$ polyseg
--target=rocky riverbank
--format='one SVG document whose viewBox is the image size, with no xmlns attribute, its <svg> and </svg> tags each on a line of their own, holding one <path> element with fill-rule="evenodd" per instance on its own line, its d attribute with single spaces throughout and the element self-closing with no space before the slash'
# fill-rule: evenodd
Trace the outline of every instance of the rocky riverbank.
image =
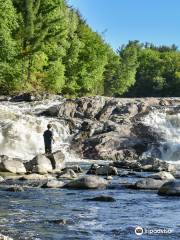
<svg viewBox="0 0 180 240">
<path fill-rule="evenodd" d="M 23 94 L 19 96 L 15 96 L 8 98 L 1 98 L 3 104 L 6 100 L 6 105 L 14 103 L 13 107 L 20 102 L 25 109 L 22 113 L 29 116 L 25 121 L 32 121 L 31 126 L 36 120 L 37 130 L 35 131 L 40 131 L 38 125 L 40 121 L 45 120 L 44 124 L 49 121 L 55 121 L 55 125 L 60 123 L 70 131 L 68 150 L 63 149 L 63 144 L 52 154 L 48 155 L 41 153 L 37 154 L 31 159 L 26 159 L 10 156 L 3 154 L 0 155 L 0 191 L 2 196 L 5 191 L 13 199 L 21 195 L 23 199 L 35 192 L 43 202 L 50 190 L 52 196 L 62 193 L 68 203 L 67 210 L 73 202 L 73 196 L 78 195 L 78 201 L 86 208 L 87 203 L 100 202 L 104 204 L 119 204 L 110 208 L 121 208 L 121 201 L 118 199 L 128 195 L 130 205 L 134 204 L 135 208 L 139 209 L 139 202 L 133 203 L 133 196 L 143 194 L 144 200 L 148 195 L 148 199 L 156 198 L 159 205 L 162 196 L 169 201 L 175 201 L 180 195 L 180 166 L 178 160 L 178 138 L 175 147 L 171 149 L 164 129 L 170 126 L 175 128 L 168 129 L 168 138 L 173 137 L 169 134 L 175 129 L 179 134 L 179 126 L 178 118 L 180 111 L 180 98 L 168 98 L 120 99 L 101 97 L 87 97 L 75 99 L 64 99 L 58 96 L 50 96 L 51 105 L 44 106 L 44 101 L 49 101 L 49 96 L 37 96 Z M 47 223 L 53 225 L 72 226 L 77 224 L 76 220 L 59 218 L 55 215 L 54 219 L 50 219 L 48 214 Z M 66 161 L 66 151 L 69 151 L 79 156 L 79 163 L 74 157 L 74 162 L 70 162 Z M 12 135 L 11 128 L 4 128 L 2 134 L 4 138 Z M 12 125 L 17 122 L 22 115 L 14 116 L 10 111 L 10 116 L 12 120 Z M 12 233 L 1 231 L 1 221 L 2 217 L 0 213 L 0 232 L 13 237 L 17 237 Z M 159 126 L 154 118 L 158 112 L 158 118 L 165 117 Z M 166 161 L 165 156 L 168 156 L 172 161 Z M 35 143 L 39 143 L 39 135 Z M 163 131 L 158 129 L 163 125 Z M 14 147 L 14 143 L 7 145 Z M 2 111 L 2 120 L 5 113 Z M 114 219 L 111 215 L 107 218 Z M 173 132 L 173 136 L 176 136 L 176 132 Z M 45 195 L 41 196 L 42 190 Z M 166 117 L 168 122 L 167 127 L 166 124 Z M 50 209 L 54 207 L 47 205 Z M 30 237 L 26 239 L 37 239 Z M 31 141 L 32 146 L 36 145 Z M 44 224 L 48 224 L 39 222 L 38 224 Z M 103 220 L 98 219 L 99 223 Z M 157 124 L 158 128 L 153 125 Z M 171 150 L 172 154 L 168 154 Z"/>
</svg>

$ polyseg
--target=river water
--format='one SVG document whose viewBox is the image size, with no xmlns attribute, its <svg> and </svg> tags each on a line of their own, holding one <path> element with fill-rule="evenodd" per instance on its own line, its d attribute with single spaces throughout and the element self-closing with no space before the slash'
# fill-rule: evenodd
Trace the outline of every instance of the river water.
<svg viewBox="0 0 180 240">
<path fill-rule="evenodd" d="M 0 187 L 0 233 L 11 236 L 16 240 L 58 240 L 62 239 L 72 240 L 76 239 L 81 240 L 111 240 L 118 239 L 122 240 L 141 239 L 149 239 L 158 240 L 171 239 L 180 240 L 180 203 L 178 197 L 166 197 L 160 196 L 154 191 L 149 191 L 131 190 L 123 187 L 122 183 L 138 180 L 134 177 L 114 177 L 114 178 L 109 188 L 105 190 L 78 190 L 58 189 L 28 188 L 23 192 L 8 192 Z M 68 152 L 68 147 L 70 143 L 71 137 L 68 129 L 64 122 L 54 119 L 36 116 L 37 113 L 50 106 L 57 104 L 62 100 L 51 101 L 40 103 L 11 103 L 5 102 L 0 104 L 0 154 L 6 154 L 13 157 L 19 157 L 25 160 L 31 159 L 36 154 L 44 151 L 43 144 L 42 134 L 48 122 L 54 124 L 54 132 L 56 140 L 54 149 L 62 149 L 66 156 L 66 160 L 69 165 L 78 162 L 85 170 L 90 166 L 91 162 L 81 160 Z M 147 125 L 158 126 L 161 118 L 161 129 L 165 135 L 169 132 L 169 128 L 176 127 L 175 135 L 167 138 L 162 144 L 167 144 L 171 147 L 170 141 L 176 144 L 176 148 L 171 148 L 172 152 L 178 148 L 180 143 L 178 133 L 180 125 L 176 124 L 179 120 L 179 116 L 174 117 L 177 121 L 171 121 L 167 118 L 167 114 L 157 112 L 145 120 Z M 88 202 L 84 200 L 87 198 L 102 195 L 110 195 L 115 198 L 117 202 Z M 135 226 L 140 226 L 147 230 L 160 230 L 165 229 L 168 233 L 154 234 L 144 234 L 140 236 L 136 236 L 135 231 Z M 64 225 L 60 225 L 50 221 L 59 219 L 64 219 L 68 222 Z M 161 150 L 163 158 L 167 160 L 171 159 Z M 174 157 L 174 161 L 180 160 Z"/>
</svg>

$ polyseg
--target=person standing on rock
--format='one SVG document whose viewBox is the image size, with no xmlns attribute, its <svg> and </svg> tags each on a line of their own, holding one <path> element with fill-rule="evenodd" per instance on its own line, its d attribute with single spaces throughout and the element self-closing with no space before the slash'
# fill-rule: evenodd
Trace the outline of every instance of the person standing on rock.
<svg viewBox="0 0 180 240">
<path fill-rule="evenodd" d="M 51 154 L 52 152 L 52 143 L 56 142 L 54 141 L 53 132 L 51 129 L 52 129 L 52 125 L 50 124 L 47 125 L 47 129 L 48 130 L 44 131 L 43 137 L 44 137 L 45 153 L 47 154 Z"/>
</svg>

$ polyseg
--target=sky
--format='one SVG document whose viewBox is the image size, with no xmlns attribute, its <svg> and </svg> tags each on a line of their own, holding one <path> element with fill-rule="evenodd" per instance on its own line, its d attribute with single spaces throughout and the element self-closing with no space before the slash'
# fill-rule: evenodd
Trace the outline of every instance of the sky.
<svg viewBox="0 0 180 240">
<path fill-rule="evenodd" d="M 92 28 L 93 30 L 103 34 L 104 39 L 115 49 L 119 48 L 122 44 L 126 44 L 130 40 L 138 40 L 141 42 L 148 42 L 153 43 L 156 45 L 169 45 L 176 44 L 180 49 L 180 0 L 67 0 L 70 6 L 79 9 L 82 15 L 87 22 Z"/>
</svg>

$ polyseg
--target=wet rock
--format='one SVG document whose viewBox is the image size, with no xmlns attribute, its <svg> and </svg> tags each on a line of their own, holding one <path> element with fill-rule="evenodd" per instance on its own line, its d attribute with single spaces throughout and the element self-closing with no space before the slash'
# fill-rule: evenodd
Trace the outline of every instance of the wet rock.
<svg viewBox="0 0 180 240">
<path fill-rule="evenodd" d="M 163 171 L 161 172 L 160 172 L 153 174 L 147 177 L 149 177 L 150 178 L 164 180 L 175 180 L 174 176 L 170 173 L 168 172 Z"/>
<path fill-rule="evenodd" d="M 64 185 L 66 186 L 63 187 L 67 188 L 76 189 L 101 189 L 105 188 L 108 184 L 108 182 L 104 179 L 100 177 L 96 176 L 86 176 L 82 177 L 76 180 L 70 182 Z"/>
<path fill-rule="evenodd" d="M 94 198 L 90 198 L 84 199 L 87 201 L 93 201 L 108 202 L 115 202 L 116 201 L 113 197 L 109 196 L 101 195 L 102 196 L 92 197 Z"/>
<path fill-rule="evenodd" d="M 26 102 L 39 101 L 44 99 L 45 98 L 45 94 L 44 96 L 39 94 L 36 92 L 28 92 L 26 93 L 22 93 L 18 95 L 14 96 L 12 96 L 10 101 L 16 102 L 20 102 L 24 101 Z"/>
<path fill-rule="evenodd" d="M 141 169 L 141 164 L 136 161 L 138 160 L 128 160 L 125 159 L 120 161 L 115 161 L 111 164 L 114 166 L 118 168 L 122 168 L 135 170 L 140 171 Z"/>
<path fill-rule="evenodd" d="M 167 182 L 163 184 L 160 188 L 158 192 L 159 195 L 176 196 L 180 196 L 180 182 L 174 181 L 169 181 L 171 182 Z"/>
<path fill-rule="evenodd" d="M 72 170 L 76 173 L 82 173 L 83 172 L 82 168 L 78 165 L 73 165 L 69 167 L 64 168 L 66 169 L 65 170 L 71 169 Z"/>
<path fill-rule="evenodd" d="M 171 172 L 175 172 L 176 170 L 175 166 L 172 164 L 166 162 L 166 161 L 158 159 L 159 158 L 147 157 L 146 159 L 142 159 L 138 161 L 141 165 L 142 170 L 147 171 L 158 172 L 162 171 Z"/>
<path fill-rule="evenodd" d="M 113 180 L 113 177 L 111 176 L 107 176 L 105 179 L 109 181 Z"/>
<path fill-rule="evenodd" d="M 34 174 L 30 174 L 22 176 L 19 180 L 27 180 L 32 181 L 30 180 L 34 181 L 38 181 L 51 180 L 55 179 L 55 177 L 51 175 L 47 174 L 42 175 L 40 174 L 32 173 Z"/>
<path fill-rule="evenodd" d="M 12 240 L 14 239 L 7 236 L 0 234 L 0 240 Z"/>
<path fill-rule="evenodd" d="M 65 169 L 65 170 L 61 172 L 58 176 L 58 178 L 63 179 L 70 179 L 77 178 L 77 174 L 71 169 Z"/>
<path fill-rule="evenodd" d="M 60 224 L 58 225 L 63 225 L 67 224 L 67 220 L 65 219 L 57 219 L 55 220 L 49 220 L 49 223 Z"/>
<path fill-rule="evenodd" d="M 52 154 L 48 155 L 47 154 L 47 158 L 51 161 L 52 167 L 54 170 L 59 171 L 60 171 L 65 168 L 65 158 L 64 154 L 60 151 L 57 151 Z"/>
<path fill-rule="evenodd" d="M 13 186 L 8 188 L 5 190 L 12 192 L 23 192 L 24 190 L 24 188 L 20 186 Z"/>
<path fill-rule="evenodd" d="M 132 188 L 137 189 L 155 190 L 159 189 L 166 181 L 164 180 L 159 180 L 148 178 L 144 179 L 143 179 L 136 182 Z"/>
<path fill-rule="evenodd" d="M 64 186 L 64 182 L 55 180 L 51 180 L 46 183 L 42 185 L 42 188 L 62 188 Z"/>
<path fill-rule="evenodd" d="M 0 183 L 5 181 L 3 177 L 1 175 L 0 178 Z"/>
<path fill-rule="evenodd" d="M 37 173 L 42 174 L 46 174 L 52 172 L 53 168 L 52 167 L 51 161 L 44 155 L 40 154 L 38 155 L 28 162 L 25 163 L 25 165 L 27 172 Z"/>
<path fill-rule="evenodd" d="M 19 159 L 15 158 L 11 158 L 7 156 L 3 155 L 1 155 L 0 158 L 0 171 L 5 172 L 9 172 L 17 174 L 21 174 L 26 173 L 26 171 L 23 161 Z"/>
<path fill-rule="evenodd" d="M 108 176 L 109 175 L 118 175 L 118 173 L 117 168 L 112 166 L 106 165 L 101 165 L 93 164 L 89 170 L 88 170 L 87 174 L 102 175 Z"/>
</svg>

